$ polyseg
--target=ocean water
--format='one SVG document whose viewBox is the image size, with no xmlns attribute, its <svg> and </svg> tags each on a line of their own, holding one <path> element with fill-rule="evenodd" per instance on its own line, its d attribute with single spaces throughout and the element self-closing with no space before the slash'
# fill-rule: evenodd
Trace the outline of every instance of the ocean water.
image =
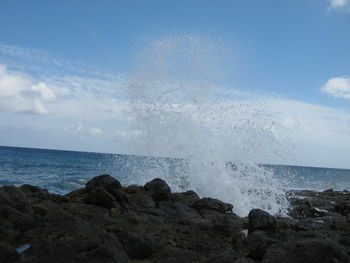
<svg viewBox="0 0 350 263">
<path fill-rule="evenodd" d="M 175 191 L 187 190 L 191 185 L 186 180 L 190 173 L 188 164 L 186 160 L 173 158 L 162 158 L 115 154 L 109 154 L 85 152 L 38 149 L 0 146 L 0 185 L 13 185 L 32 184 L 47 189 L 51 192 L 60 194 L 64 194 L 76 189 L 83 187 L 88 180 L 95 176 L 102 174 L 109 174 L 121 181 L 123 185 L 134 184 L 142 184 L 151 179 L 158 176 L 165 178 Z M 311 167 L 279 165 L 260 165 L 271 172 L 273 177 L 281 182 L 281 187 L 285 189 L 308 189 L 321 191 L 326 189 L 343 190 L 350 190 L 350 170 L 344 169 L 321 168 Z M 229 165 L 232 170 L 232 175 L 234 178 L 236 168 L 234 164 Z"/>
</svg>

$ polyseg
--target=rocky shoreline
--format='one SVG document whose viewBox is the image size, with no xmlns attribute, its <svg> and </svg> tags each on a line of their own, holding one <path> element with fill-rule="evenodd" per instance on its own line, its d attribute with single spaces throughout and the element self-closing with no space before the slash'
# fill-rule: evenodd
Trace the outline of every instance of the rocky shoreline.
<svg viewBox="0 0 350 263">
<path fill-rule="evenodd" d="M 257 262 L 285 263 L 312 262 L 350 262 L 350 193 L 346 191 L 340 192 L 329 190 L 323 192 L 305 191 L 291 191 L 287 193 L 291 205 L 288 217 L 273 216 L 262 210 L 253 209 L 245 219 L 235 215 L 233 205 L 210 198 L 201 198 L 194 192 L 172 193 L 166 182 L 160 179 L 155 179 L 143 186 L 131 186 L 123 187 L 119 181 L 107 175 L 103 175 L 94 178 L 87 183 L 85 188 L 74 191 L 64 196 L 52 194 L 45 190 L 29 185 L 0 187 L 0 262 L 131 262 L 180 263 L 193 262 L 218 263 L 238 262 L 242 263 Z"/>
</svg>

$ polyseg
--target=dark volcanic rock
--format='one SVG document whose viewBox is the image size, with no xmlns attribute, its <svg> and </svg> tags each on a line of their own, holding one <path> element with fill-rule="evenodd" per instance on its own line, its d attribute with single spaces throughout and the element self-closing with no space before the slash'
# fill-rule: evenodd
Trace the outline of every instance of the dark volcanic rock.
<svg viewBox="0 0 350 263">
<path fill-rule="evenodd" d="M 243 263 L 262 262 L 350 262 L 350 228 L 349 201 L 350 193 L 333 191 L 316 192 L 312 191 L 294 191 L 287 194 L 291 204 L 289 217 L 273 216 L 262 210 L 255 209 L 250 212 L 248 218 L 241 218 L 234 214 L 232 205 L 210 198 L 200 198 L 195 192 L 173 193 L 163 179 L 155 179 L 144 186 L 134 186 L 122 187 L 119 181 L 108 175 L 103 175 L 94 178 L 88 182 L 85 188 L 76 190 L 64 196 L 52 194 L 44 189 L 29 185 L 19 187 L 9 186 L 0 187 L 0 262 L 28 263 L 47 262 L 132 262 L 137 263 L 162 262 L 190 262 L 211 263 L 239 262 Z"/>
<path fill-rule="evenodd" d="M 109 175 L 101 175 L 94 178 L 89 181 L 88 182 L 85 187 L 85 190 L 89 192 L 99 187 L 105 188 L 108 191 L 110 191 L 114 189 L 119 189 L 121 188 L 121 184 L 118 180 L 114 178 Z"/>
<path fill-rule="evenodd" d="M 148 258 L 161 250 L 164 245 L 158 240 L 152 236 L 146 233 L 134 233 L 136 232 L 122 230 L 116 234 L 118 238 L 122 244 L 126 252 L 131 259 L 139 259 Z"/>
<path fill-rule="evenodd" d="M 193 191 L 190 190 L 182 193 L 174 193 L 174 195 L 175 199 L 182 203 L 183 203 L 189 206 L 193 206 L 196 201 L 200 200 L 200 197 Z"/>
<path fill-rule="evenodd" d="M 101 206 L 108 208 L 116 207 L 117 206 L 115 197 L 108 192 L 108 191 L 101 187 L 97 187 L 88 192 L 84 199 L 85 203 L 90 204 Z"/>
<path fill-rule="evenodd" d="M 252 210 L 251 210 L 248 216 L 249 222 L 249 233 L 252 233 L 257 230 L 268 231 L 274 231 L 277 225 L 277 221 L 276 218 L 265 211 L 264 211 L 260 209 L 254 209 Z"/>
<path fill-rule="evenodd" d="M 337 244 L 331 241 L 327 240 L 319 240 L 308 239 L 304 240 L 299 240 L 288 242 L 285 244 L 280 243 L 270 246 L 265 253 L 263 262 L 280 263 L 278 262 L 295 263 L 315 262 L 324 263 L 338 263 L 342 262 L 344 263 L 349 262 L 349 258 L 346 254 L 343 248 Z"/>
<path fill-rule="evenodd" d="M 232 213 L 233 205 L 226 203 L 223 202 L 219 200 L 211 198 L 202 198 L 194 203 L 193 206 L 194 207 L 199 211 L 202 210 L 213 210 L 217 211 L 221 213 Z"/>
<path fill-rule="evenodd" d="M 187 249 L 175 248 L 169 248 L 162 251 L 154 257 L 152 262 L 157 263 L 180 263 L 178 262 L 187 263 L 192 263 L 201 262 L 203 256 L 199 253 Z"/>
<path fill-rule="evenodd" d="M 19 259 L 19 255 L 14 248 L 13 248 L 7 244 L 0 242 L 0 262 L 14 262 L 18 260 Z"/>
<path fill-rule="evenodd" d="M 152 196 L 154 200 L 158 201 L 162 201 L 171 200 L 172 198 L 171 194 L 171 190 L 170 188 L 165 181 L 159 178 L 156 178 L 149 182 L 144 186 L 145 189 L 152 192 Z"/>
</svg>

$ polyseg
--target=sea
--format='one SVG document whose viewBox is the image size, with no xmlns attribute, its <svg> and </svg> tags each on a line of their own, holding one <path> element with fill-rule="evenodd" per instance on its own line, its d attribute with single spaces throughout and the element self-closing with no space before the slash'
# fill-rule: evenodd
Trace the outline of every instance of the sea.
<svg viewBox="0 0 350 263">
<path fill-rule="evenodd" d="M 193 188 L 197 192 L 224 200 L 233 203 L 238 210 L 240 215 L 245 215 L 251 208 L 258 207 L 277 213 L 283 208 L 281 204 L 281 191 L 273 196 L 269 188 L 271 183 L 267 182 L 267 186 L 262 186 L 260 181 L 255 191 L 251 189 L 258 177 L 248 169 L 244 177 L 238 177 L 234 180 L 220 183 L 203 182 L 208 179 L 201 178 L 197 185 L 190 185 L 186 180 L 190 177 L 188 164 L 185 159 L 153 157 L 119 154 L 111 154 L 86 152 L 40 149 L 0 146 L 0 185 L 17 185 L 29 184 L 41 187 L 53 193 L 64 194 L 84 186 L 89 179 L 102 174 L 108 174 L 118 179 L 123 185 L 137 184 L 141 185 L 156 177 L 163 177 L 175 191 L 186 190 Z M 284 191 L 292 189 L 307 189 L 321 191 L 328 189 L 341 190 L 350 190 L 350 170 L 341 169 L 295 166 L 282 165 L 260 164 L 259 169 L 264 172 L 266 178 L 266 172 L 279 182 L 279 187 Z M 235 177 L 236 165 L 228 162 L 232 173 L 231 177 Z M 256 190 L 264 188 L 263 193 Z M 219 177 L 216 181 L 225 180 Z M 236 193 L 243 190 L 238 196 Z M 275 208 L 271 205 L 276 202 Z M 247 179 L 246 183 L 240 182 Z M 248 190 L 243 191 L 245 186 Z"/>
<path fill-rule="evenodd" d="M 0 146 L 0 185 L 13 185 L 32 184 L 47 189 L 51 192 L 60 194 L 64 194 L 76 189 L 83 187 L 87 181 L 95 176 L 103 174 L 108 174 L 116 178 L 126 185 L 130 182 L 136 183 L 135 177 L 140 177 L 140 173 L 144 172 L 153 168 L 158 164 L 163 163 L 167 163 L 167 173 L 171 172 L 175 176 L 186 168 L 176 166 L 183 166 L 183 162 L 178 159 L 172 158 L 150 157 L 120 154 L 111 154 L 88 152 L 56 150 Z M 292 189 L 307 189 L 321 191 L 328 189 L 341 190 L 350 190 L 350 169 L 340 169 L 298 166 L 280 165 L 262 164 L 262 166 L 271 171 L 276 178 L 280 178 L 282 182 L 285 182 L 285 187 Z"/>
</svg>

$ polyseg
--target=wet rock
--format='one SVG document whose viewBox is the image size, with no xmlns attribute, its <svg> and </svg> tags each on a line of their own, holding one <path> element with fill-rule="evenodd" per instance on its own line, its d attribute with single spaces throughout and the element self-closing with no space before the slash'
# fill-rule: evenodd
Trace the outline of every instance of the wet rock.
<svg viewBox="0 0 350 263">
<path fill-rule="evenodd" d="M 89 192 L 97 188 L 99 188 L 101 187 L 107 190 L 108 192 L 113 190 L 114 189 L 120 189 L 121 187 L 121 183 L 116 179 L 109 175 L 102 175 L 95 177 L 86 183 L 85 190 Z"/>
<path fill-rule="evenodd" d="M 117 206 L 116 200 L 113 195 L 112 195 L 103 188 L 101 187 L 96 187 L 98 188 L 94 188 L 85 196 L 84 201 L 85 203 L 90 204 L 96 205 L 108 208 L 112 208 Z"/>
<path fill-rule="evenodd" d="M 252 233 L 257 230 L 267 231 L 271 231 L 275 230 L 277 225 L 277 221 L 275 217 L 264 211 L 260 209 L 254 209 L 249 212 L 248 218 L 249 220 L 249 225 L 248 229 L 249 233 Z"/>
<path fill-rule="evenodd" d="M 174 219 L 181 221 L 182 223 L 186 223 L 195 222 L 195 221 L 200 219 L 201 217 L 199 213 L 196 210 L 192 209 L 188 206 L 179 202 L 166 201 L 162 201 L 158 203 L 158 208 L 167 213 L 169 217 L 173 220 Z"/>
<path fill-rule="evenodd" d="M 194 191 L 172 194 L 168 185 L 162 179 L 156 179 L 143 186 L 135 186 L 122 187 L 118 181 L 106 174 L 90 180 L 85 188 L 76 190 L 64 196 L 54 195 L 45 190 L 34 186 L 24 185 L 19 188 L 12 186 L 0 187 L 0 262 L 32 263 L 43 262 L 131 262 L 239 262 L 243 263 L 262 262 L 350 262 L 350 216 L 348 212 L 350 193 L 333 191 L 320 192 L 308 191 L 292 191 L 288 197 L 291 202 L 292 217 L 273 216 L 264 211 L 257 209 L 251 211 L 248 217 L 240 218 L 232 212 L 232 205 L 210 198 L 200 199 Z"/>
<path fill-rule="evenodd" d="M 193 206 L 193 207 L 199 211 L 202 210 L 213 210 L 217 211 L 221 213 L 232 213 L 233 205 L 226 203 L 223 202 L 219 200 L 211 198 L 202 198 L 194 203 Z"/>
<path fill-rule="evenodd" d="M 156 201 L 165 201 L 170 200 L 172 199 L 171 190 L 170 188 L 165 181 L 159 178 L 157 178 L 145 184 L 144 188 L 149 191 L 151 191 L 153 199 Z"/>
<path fill-rule="evenodd" d="M 189 206 L 193 206 L 196 201 L 200 200 L 200 197 L 193 191 L 190 190 L 183 193 L 175 193 L 174 196 L 176 200 Z"/>
<path fill-rule="evenodd" d="M 160 251 L 163 246 L 161 242 L 150 235 L 146 233 L 139 233 L 128 231 L 121 231 L 116 234 L 123 247 L 126 252 L 131 259 L 141 259 L 148 258 Z"/>
</svg>

